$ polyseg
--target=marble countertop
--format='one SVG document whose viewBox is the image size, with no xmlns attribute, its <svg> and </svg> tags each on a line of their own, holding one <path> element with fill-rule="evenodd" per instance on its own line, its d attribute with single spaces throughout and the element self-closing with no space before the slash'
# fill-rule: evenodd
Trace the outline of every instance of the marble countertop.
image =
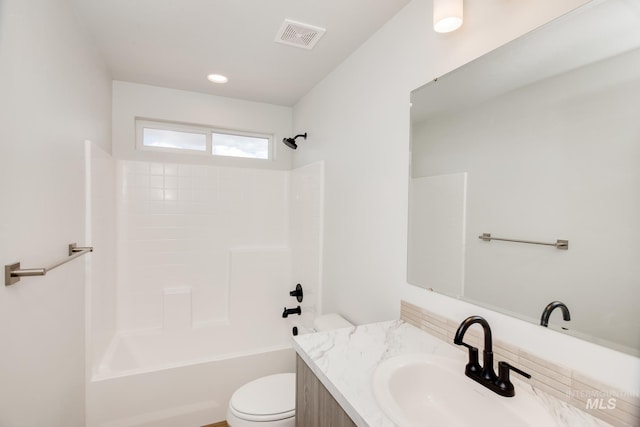
<svg viewBox="0 0 640 427">
<path fill-rule="evenodd" d="M 419 329 L 401 320 L 397 320 L 329 331 L 295 336 L 293 340 L 295 350 L 306 363 L 358 427 L 394 427 L 394 423 L 384 415 L 377 403 L 372 390 L 372 379 L 374 371 L 381 362 L 390 358 L 405 354 L 426 353 L 449 357 L 460 360 L 462 367 L 466 362 L 466 352 Z M 513 382 L 518 393 L 532 393 L 546 407 L 557 422 L 557 427 L 604 427 L 608 424 L 573 407 L 514 378 Z"/>
</svg>

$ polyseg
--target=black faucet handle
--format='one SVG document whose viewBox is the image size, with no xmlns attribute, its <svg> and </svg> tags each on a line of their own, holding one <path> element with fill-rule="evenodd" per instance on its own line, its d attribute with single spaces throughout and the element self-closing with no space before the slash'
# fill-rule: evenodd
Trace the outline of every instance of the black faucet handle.
<svg viewBox="0 0 640 427">
<path fill-rule="evenodd" d="M 512 365 L 505 361 L 501 361 L 498 363 L 499 367 L 499 376 L 503 374 L 503 373 L 508 377 L 509 373 L 509 369 L 529 379 L 531 378 L 531 375 L 527 373 Z"/>
<path fill-rule="evenodd" d="M 462 344 L 469 349 L 468 350 L 469 360 L 465 368 L 465 374 L 468 376 L 478 376 L 481 374 L 482 368 L 479 362 L 479 352 L 477 348 L 469 345 L 465 343 Z"/>
<path fill-rule="evenodd" d="M 289 295 L 296 298 L 298 302 L 302 302 L 303 300 L 303 290 L 301 284 L 297 284 L 295 289 L 294 290 L 289 292 Z"/>
<path fill-rule="evenodd" d="M 505 361 L 499 361 L 498 364 L 498 378 L 495 384 L 500 390 L 502 395 L 507 397 L 511 397 L 515 395 L 515 390 L 513 385 L 510 380 L 509 371 L 513 371 L 527 378 L 531 378 L 531 375 L 517 368 Z"/>
</svg>

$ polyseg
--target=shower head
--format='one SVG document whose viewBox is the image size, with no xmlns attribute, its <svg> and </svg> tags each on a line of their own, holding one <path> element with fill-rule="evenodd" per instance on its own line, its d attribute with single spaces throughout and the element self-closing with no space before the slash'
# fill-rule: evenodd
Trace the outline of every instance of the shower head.
<svg viewBox="0 0 640 427">
<path fill-rule="evenodd" d="M 304 134 L 299 134 L 292 138 L 283 138 L 283 143 L 294 150 L 297 149 L 297 145 L 295 141 L 298 137 L 303 137 L 306 141 L 307 135 L 306 131 Z"/>
</svg>

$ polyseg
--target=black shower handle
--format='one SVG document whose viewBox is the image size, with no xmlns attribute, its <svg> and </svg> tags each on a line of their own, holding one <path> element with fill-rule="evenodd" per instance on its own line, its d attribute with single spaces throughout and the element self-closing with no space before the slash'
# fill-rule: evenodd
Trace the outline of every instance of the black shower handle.
<svg viewBox="0 0 640 427">
<path fill-rule="evenodd" d="M 303 300 L 303 290 L 301 284 L 297 284 L 295 290 L 289 292 L 289 295 L 293 297 L 296 297 L 298 302 L 302 302 Z"/>
</svg>

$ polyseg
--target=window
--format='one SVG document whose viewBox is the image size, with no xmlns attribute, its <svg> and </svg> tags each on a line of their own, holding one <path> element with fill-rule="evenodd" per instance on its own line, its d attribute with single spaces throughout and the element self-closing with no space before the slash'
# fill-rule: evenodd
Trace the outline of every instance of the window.
<svg viewBox="0 0 640 427">
<path fill-rule="evenodd" d="M 138 149 L 190 153 L 206 155 L 247 158 L 267 160 L 271 158 L 272 136 L 240 131 L 234 131 L 165 122 L 158 122 L 147 120 L 136 120 L 136 145 Z"/>
<path fill-rule="evenodd" d="M 246 135 L 241 135 L 225 133 L 220 133 L 212 132 L 212 155 L 239 157 L 262 159 L 269 159 L 269 138 Z"/>
<path fill-rule="evenodd" d="M 192 133 L 188 132 L 148 128 L 143 128 L 143 138 L 142 142 L 145 147 L 150 147 L 169 148 L 183 150 L 190 150 L 206 152 L 207 148 L 206 134 Z"/>
</svg>

